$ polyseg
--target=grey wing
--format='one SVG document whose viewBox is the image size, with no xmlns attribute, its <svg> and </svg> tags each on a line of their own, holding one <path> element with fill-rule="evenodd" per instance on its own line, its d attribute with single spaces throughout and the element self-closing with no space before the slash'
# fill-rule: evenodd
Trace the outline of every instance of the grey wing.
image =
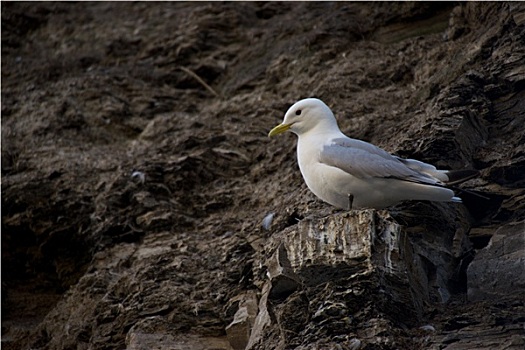
<svg viewBox="0 0 525 350">
<path fill-rule="evenodd" d="M 408 181 L 435 185 L 439 183 L 436 179 L 424 173 L 422 173 L 408 167 L 398 159 L 380 148 L 366 142 L 352 139 L 336 139 L 330 144 L 323 147 L 319 155 L 319 162 L 336 167 L 350 174 L 359 178 L 371 178 L 375 177 L 384 178 L 395 178 Z"/>
<path fill-rule="evenodd" d="M 440 170 L 436 169 L 436 167 L 430 164 L 425 163 L 417 160 L 411 159 L 406 159 L 398 157 L 394 157 L 404 164 L 409 168 L 417 172 L 426 174 L 429 176 L 433 177 L 442 182 L 446 182 L 450 180 L 449 179 L 448 174 L 447 176 L 448 171 Z"/>
</svg>

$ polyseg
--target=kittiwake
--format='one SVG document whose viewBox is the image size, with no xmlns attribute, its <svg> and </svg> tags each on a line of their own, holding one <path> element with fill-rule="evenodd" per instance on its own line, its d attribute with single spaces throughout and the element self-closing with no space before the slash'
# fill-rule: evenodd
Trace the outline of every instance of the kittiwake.
<svg viewBox="0 0 525 350">
<path fill-rule="evenodd" d="M 283 122 L 268 133 L 270 137 L 290 130 L 298 136 L 297 150 L 298 164 L 306 185 L 317 197 L 334 206 L 343 209 L 373 208 L 378 209 L 385 208 L 405 200 L 422 200 L 446 202 L 461 202 L 460 198 L 455 196 L 454 191 L 446 186 L 475 176 L 478 172 L 474 170 L 460 170 L 456 171 L 438 170 L 435 166 L 416 160 L 397 157 L 370 143 L 348 137 L 341 132 L 334 115 L 328 106 L 319 99 L 309 98 L 298 101 L 286 112 Z"/>
</svg>

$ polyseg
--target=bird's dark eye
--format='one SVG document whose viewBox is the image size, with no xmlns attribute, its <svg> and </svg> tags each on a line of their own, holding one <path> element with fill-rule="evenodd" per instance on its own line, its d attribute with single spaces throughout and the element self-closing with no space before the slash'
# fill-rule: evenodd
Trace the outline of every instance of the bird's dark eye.
<svg viewBox="0 0 525 350">
<path fill-rule="evenodd" d="M 301 115 L 302 111 L 300 110 L 298 110 L 294 113 L 298 116 Z"/>
</svg>

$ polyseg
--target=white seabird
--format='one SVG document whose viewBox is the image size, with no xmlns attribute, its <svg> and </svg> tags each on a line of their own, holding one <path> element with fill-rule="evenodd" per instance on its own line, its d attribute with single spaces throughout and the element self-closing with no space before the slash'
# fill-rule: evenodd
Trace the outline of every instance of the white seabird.
<svg viewBox="0 0 525 350">
<path fill-rule="evenodd" d="M 448 202 L 461 202 L 460 198 L 455 196 L 454 191 L 445 186 L 451 182 L 457 183 L 477 175 L 476 170 L 463 170 L 455 171 L 439 170 L 432 165 L 415 160 L 397 157 L 374 145 L 360 140 L 349 138 L 340 131 L 336 119 L 329 107 L 319 99 L 309 98 L 297 102 L 288 109 L 282 123 L 269 132 L 270 137 L 290 130 L 298 136 L 297 151 L 298 163 L 303 177 L 308 187 L 317 197 L 334 206 L 343 209 L 372 208 L 384 208 L 405 200 L 422 200 Z M 456 181 L 457 176 L 464 178 Z"/>
</svg>

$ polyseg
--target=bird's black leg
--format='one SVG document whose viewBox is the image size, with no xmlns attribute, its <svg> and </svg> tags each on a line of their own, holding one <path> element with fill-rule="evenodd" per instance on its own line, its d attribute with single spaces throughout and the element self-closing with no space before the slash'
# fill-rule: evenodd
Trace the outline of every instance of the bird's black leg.
<svg viewBox="0 0 525 350">
<path fill-rule="evenodd" d="M 353 194 L 348 194 L 349 206 L 349 210 L 352 210 L 353 206 L 354 196 Z"/>
</svg>

